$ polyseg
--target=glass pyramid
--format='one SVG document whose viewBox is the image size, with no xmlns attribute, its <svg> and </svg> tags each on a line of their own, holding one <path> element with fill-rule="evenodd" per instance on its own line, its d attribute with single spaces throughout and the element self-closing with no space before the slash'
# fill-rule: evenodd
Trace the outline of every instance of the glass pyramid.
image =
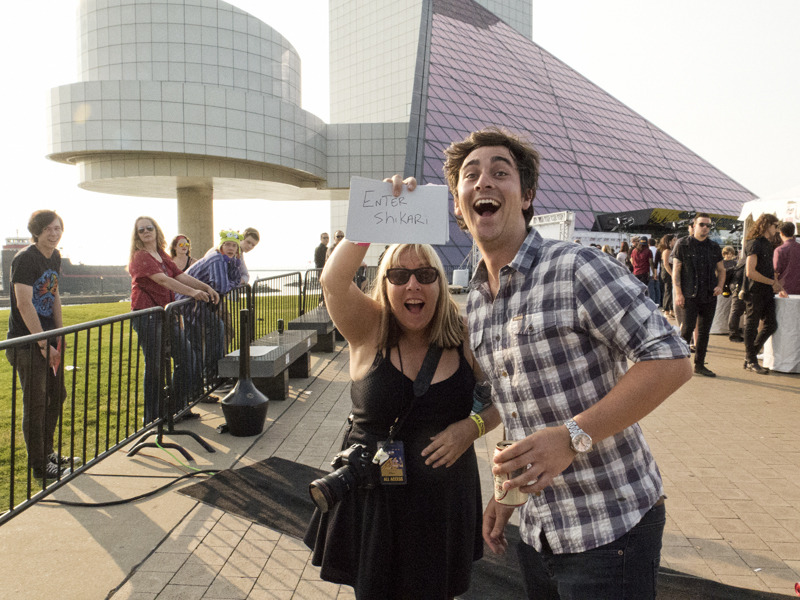
<svg viewBox="0 0 800 600">
<path fill-rule="evenodd" d="M 423 3 L 422 30 L 411 113 L 410 132 L 420 131 L 419 137 L 410 136 L 405 173 L 414 175 L 423 183 L 444 183 L 442 149 L 476 129 L 491 125 L 502 126 L 530 140 L 542 155 L 539 189 L 534 203 L 536 215 L 566 210 L 575 211 L 575 229 L 591 230 L 597 214 L 660 208 L 737 216 L 743 202 L 753 199 L 755 195 L 584 77 L 471 0 L 429 0 Z M 471 248 L 471 237 L 459 229 L 451 212 L 450 244 L 438 249 L 446 266 L 458 267 Z"/>
</svg>

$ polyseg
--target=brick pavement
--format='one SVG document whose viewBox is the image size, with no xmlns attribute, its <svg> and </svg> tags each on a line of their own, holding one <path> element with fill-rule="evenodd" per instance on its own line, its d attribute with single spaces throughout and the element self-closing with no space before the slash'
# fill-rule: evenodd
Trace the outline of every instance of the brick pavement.
<svg viewBox="0 0 800 600">
<path fill-rule="evenodd" d="M 641 423 L 666 480 L 668 518 L 662 562 L 667 567 L 738 586 L 793 595 L 793 583 L 800 580 L 800 447 L 796 446 L 800 427 L 800 376 L 775 373 L 762 377 L 741 370 L 743 349 L 723 336 L 712 336 L 707 364 L 719 374 L 715 380 L 696 376 Z M 180 598 L 255 599 L 278 598 L 313 599 L 354 598 L 350 588 L 319 581 L 318 570 L 309 564 L 309 551 L 297 540 L 171 491 L 132 506 L 99 510 L 34 507 L 0 528 L 0 598 L 51 598 L 57 586 L 59 598 L 166 599 Z M 315 355 L 309 379 L 293 380 L 289 401 L 271 403 L 266 433 L 256 438 L 214 437 L 213 428 L 223 421 L 219 405 L 200 405 L 202 419 L 185 423 L 217 446 L 217 454 L 196 454 L 199 468 L 238 468 L 274 455 L 324 469 L 335 452 L 349 407 L 348 350 L 341 342 L 334 353 Z M 134 495 L 143 484 L 142 472 L 161 478 L 171 476 L 172 469 L 148 454 L 135 460 L 122 457 L 104 460 L 97 476 L 94 469 L 57 493 L 57 497 L 101 499 Z M 477 442 L 484 491 L 491 490 L 488 461 L 497 431 Z M 46 537 L 49 552 L 58 555 L 56 565 L 42 570 L 41 552 L 27 539 Z M 71 570 L 59 569 L 58 564 L 72 564 Z"/>
</svg>

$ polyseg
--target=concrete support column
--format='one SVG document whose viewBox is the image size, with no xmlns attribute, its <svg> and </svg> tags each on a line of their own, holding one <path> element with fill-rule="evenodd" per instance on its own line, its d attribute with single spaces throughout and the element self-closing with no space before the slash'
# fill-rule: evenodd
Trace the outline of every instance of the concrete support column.
<svg viewBox="0 0 800 600">
<path fill-rule="evenodd" d="M 192 256 L 196 258 L 202 258 L 206 251 L 214 245 L 213 218 L 213 188 L 209 187 L 185 187 L 177 189 L 178 227 L 179 232 L 189 237 L 192 243 Z"/>
</svg>

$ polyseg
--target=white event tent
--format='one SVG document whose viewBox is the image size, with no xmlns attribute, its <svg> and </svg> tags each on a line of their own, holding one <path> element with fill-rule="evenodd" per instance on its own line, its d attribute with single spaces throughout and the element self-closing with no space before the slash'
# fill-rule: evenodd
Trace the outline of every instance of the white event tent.
<svg viewBox="0 0 800 600">
<path fill-rule="evenodd" d="M 744 222 L 743 240 L 745 238 L 747 230 L 763 213 L 773 213 L 782 221 L 788 221 L 800 225 L 800 185 L 763 198 L 746 202 L 742 207 L 739 220 Z"/>
</svg>

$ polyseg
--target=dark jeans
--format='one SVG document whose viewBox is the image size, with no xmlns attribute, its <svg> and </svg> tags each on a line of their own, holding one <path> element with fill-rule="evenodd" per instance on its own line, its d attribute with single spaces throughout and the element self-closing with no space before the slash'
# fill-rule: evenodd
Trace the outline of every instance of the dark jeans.
<svg viewBox="0 0 800 600">
<path fill-rule="evenodd" d="M 767 294 L 755 293 L 750 293 L 750 300 L 746 301 L 746 316 L 744 336 L 744 341 L 746 353 L 746 361 L 751 362 L 757 362 L 757 356 L 766 341 L 778 329 L 774 296 L 771 291 Z M 760 332 L 758 329 L 760 321 L 764 321 Z"/>
<path fill-rule="evenodd" d="M 546 545 L 540 553 L 522 541 L 518 546 L 518 556 L 523 575 L 524 586 L 529 600 L 645 600 L 655 598 L 663 531 L 665 524 L 665 505 L 660 503 L 649 510 L 630 531 L 613 542 L 585 552 L 569 554 L 554 554 Z"/>
<path fill-rule="evenodd" d="M 714 318 L 716 307 L 716 297 L 713 297 L 706 301 L 699 301 L 695 298 L 685 298 L 684 311 L 684 319 L 681 325 L 681 336 L 688 344 L 692 344 L 692 335 L 696 325 L 697 328 L 697 335 L 695 359 L 695 365 L 701 366 L 704 364 L 709 340 L 709 334 Z"/>
<path fill-rule="evenodd" d="M 646 273 L 642 274 L 634 275 L 638 280 L 644 284 L 646 288 L 649 288 L 649 282 L 650 278 L 649 273 Z M 646 295 L 650 296 L 649 295 L 649 291 L 646 291 Z"/>
<path fill-rule="evenodd" d="M 187 313 L 184 317 L 189 329 L 194 356 L 194 363 L 198 376 L 207 381 L 217 376 L 218 362 L 225 354 L 228 332 L 233 332 L 232 324 L 226 327 L 225 322 L 231 320 L 228 312 L 222 309 L 212 310 L 211 305 L 204 303 L 198 304 L 191 313 Z"/>
<path fill-rule="evenodd" d="M 160 376 L 159 362 L 161 354 L 162 334 L 160 330 L 161 320 L 156 318 L 155 314 L 151 313 L 131 319 L 132 328 L 137 332 L 138 339 L 144 355 L 144 424 L 149 423 L 158 417 L 167 415 L 161 413 L 159 403 L 159 392 L 161 383 L 167 379 Z M 191 384 L 193 372 L 192 363 L 193 357 L 190 343 L 183 334 L 179 324 L 175 322 L 172 326 L 172 334 L 177 343 L 172 343 L 171 354 L 174 365 L 171 380 L 176 398 L 176 408 L 183 406 L 187 399 Z"/>
<path fill-rule="evenodd" d="M 654 277 L 655 278 L 651 278 L 647 284 L 650 297 L 657 306 L 660 306 L 662 298 L 661 285 L 659 279 Z"/>
<path fill-rule="evenodd" d="M 672 281 L 671 277 L 665 276 L 662 280 L 663 285 L 662 308 L 668 312 L 673 311 Z"/>
<path fill-rule="evenodd" d="M 732 299 L 730 307 L 730 313 L 728 323 L 729 336 L 739 335 L 741 328 L 740 324 L 741 322 L 741 317 L 744 313 L 746 309 L 746 305 L 745 301 L 738 298 L 738 296 L 732 296 Z"/>
<path fill-rule="evenodd" d="M 54 452 L 54 437 L 66 393 L 61 369 L 55 376 L 36 344 L 25 345 L 25 346 L 7 349 L 6 355 L 9 362 L 16 367 L 22 387 L 23 415 L 22 425 L 30 468 L 43 469 L 47 465 L 48 455 Z"/>
</svg>

